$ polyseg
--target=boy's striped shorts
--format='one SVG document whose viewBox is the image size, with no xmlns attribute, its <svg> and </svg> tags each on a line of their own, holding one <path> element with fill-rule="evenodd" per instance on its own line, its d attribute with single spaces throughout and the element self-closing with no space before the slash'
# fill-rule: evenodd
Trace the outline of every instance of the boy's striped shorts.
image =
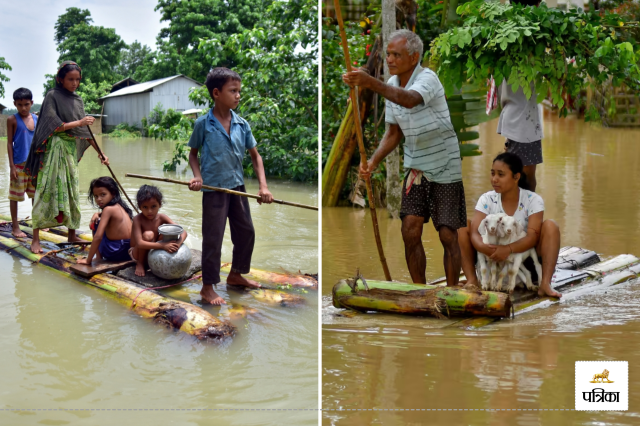
<svg viewBox="0 0 640 426">
<path fill-rule="evenodd" d="M 24 195 L 26 191 L 28 198 L 33 198 L 35 194 L 35 189 L 29 176 L 24 173 L 25 162 L 22 163 L 14 165 L 16 166 L 18 176 L 15 181 L 12 177 L 10 180 L 10 186 L 8 200 L 20 202 L 25 200 Z"/>
</svg>

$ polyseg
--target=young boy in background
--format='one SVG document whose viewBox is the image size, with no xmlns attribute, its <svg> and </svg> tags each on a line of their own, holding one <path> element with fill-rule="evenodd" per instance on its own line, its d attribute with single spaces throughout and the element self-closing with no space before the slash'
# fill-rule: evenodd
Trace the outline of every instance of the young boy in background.
<svg viewBox="0 0 640 426">
<path fill-rule="evenodd" d="M 250 213 L 249 203 L 246 197 L 202 189 L 202 184 L 245 192 L 242 162 L 247 149 L 252 160 L 254 170 L 259 182 L 258 203 L 271 203 L 273 198 L 267 187 L 262 159 L 256 148 L 257 144 L 247 121 L 238 116 L 233 110 L 239 105 L 241 88 L 241 77 L 229 68 L 214 68 L 208 75 L 205 84 L 215 104 L 209 113 L 197 119 L 188 144 L 190 148 L 189 161 L 194 177 L 190 182 L 190 189 L 194 191 L 203 190 L 203 219 L 202 223 L 203 245 L 202 263 L 203 287 L 200 294 L 205 302 L 216 305 L 227 304 L 213 289 L 213 285 L 220 283 L 221 250 L 227 218 L 229 219 L 233 252 L 232 267 L 227 279 L 227 284 L 249 287 L 261 287 L 258 283 L 248 280 L 241 275 L 249 272 L 255 237 L 255 233 Z"/>
<path fill-rule="evenodd" d="M 7 118 L 7 146 L 10 168 L 10 188 L 9 192 L 10 210 L 12 221 L 12 234 L 18 238 L 23 238 L 27 235 L 20 230 L 17 213 L 18 209 L 18 202 L 25 201 L 24 193 L 33 200 L 35 189 L 29 176 L 24 173 L 24 167 L 29 152 L 37 121 L 37 116 L 29 112 L 33 104 L 31 90 L 24 88 L 20 88 L 13 92 L 14 104 L 19 112 Z"/>
</svg>

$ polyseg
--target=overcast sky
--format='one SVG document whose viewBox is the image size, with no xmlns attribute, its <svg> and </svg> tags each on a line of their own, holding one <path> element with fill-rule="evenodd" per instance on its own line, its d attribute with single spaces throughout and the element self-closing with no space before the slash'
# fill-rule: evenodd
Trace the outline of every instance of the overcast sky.
<svg viewBox="0 0 640 426">
<path fill-rule="evenodd" d="M 115 28 L 116 32 L 127 44 L 136 40 L 155 49 L 155 39 L 161 27 L 166 26 L 166 22 L 161 25 L 159 12 L 153 12 L 158 0 L 110 0 L 106 1 L 90 0 L 60 0 L 56 1 L 38 0 L 27 1 L 15 0 L 0 0 L 0 55 L 12 67 L 12 71 L 1 71 L 10 78 L 10 82 L 4 82 L 5 94 L 0 103 L 9 108 L 13 108 L 13 92 L 20 87 L 27 87 L 33 92 L 35 104 L 43 101 L 43 87 L 45 80 L 45 74 L 54 74 L 57 68 L 58 54 L 54 40 L 54 26 L 59 16 L 69 7 L 76 7 L 90 10 L 94 25 L 110 28 Z"/>
</svg>

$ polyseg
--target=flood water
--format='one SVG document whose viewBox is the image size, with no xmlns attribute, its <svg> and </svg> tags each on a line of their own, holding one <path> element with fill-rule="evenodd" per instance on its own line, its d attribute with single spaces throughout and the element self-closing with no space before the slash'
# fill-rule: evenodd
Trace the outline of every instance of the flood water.
<svg viewBox="0 0 640 426">
<path fill-rule="evenodd" d="M 226 300 L 256 309 L 258 313 L 234 321 L 238 331 L 235 338 L 222 344 L 203 343 L 186 334 L 165 329 L 139 316 L 92 288 L 0 251 L 0 268 L 3 272 L 0 290 L 0 424 L 178 424 L 183 425 L 218 424 L 241 425 L 272 423 L 287 424 L 317 424 L 318 378 L 318 299 L 316 290 L 305 293 L 306 307 L 290 308 L 270 305 L 238 292 L 227 292 L 223 282 L 217 289 Z M 162 173 L 162 162 L 171 156 L 174 143 L 144 138 L 135 140 L 112 139 L 98 136 L 99 142 L 127 193 L 134 199 L 137 188 L 146 183 L 160 186 L 165 198 L 161 211 L 186 228 L 189 235 L 187 242 L 193 248 L 201 249 L 201 195 L 183 186 L 123 177 L 126 172 L 188 180 L 192 177 L 183 164 L 176 173 Z M 256 244 L 251 267 L 270 271 L 318 273 L 318 212 L 275 204 L 260 206 L 252 199 L 250 203 L 256 234 Z M 317 186 L 267 179 L 274 198 L 318 206 Z M 89 149 L 80 163 L 81 194 L 86 194 L 91 179 L 110 174 L 100 163 L 94 150 Z M 0 214 L 9 216 L 7 154 L 0 156 Z M 173 296 L 200 306 L 199 285 L 166 292 Z M 87 231 L 89 218 L 96 210 L 86 202 L 82 207 L 82 228 Z M 230 261 L 232 246 L 227 226 L 222 261 Z M 203 306 L 205 310 L 223 318 L 227 317 L 227 307 Z M 19 217 L 30 216 L 30 202 L 19 203 Z M 258 193 L 257 181 L 246 179 L 247 192 Z M 16 412 L 8 409 L 36 409 L 40 411 Z"/>
<path fill-rule="evenodd" d="M 349 208 L 324 208 L 323 213 L 323 355 L 323 416 L 325 424 L 344 424 L 551 425 L 640 425 L 640 411 L 635 396 L 640 395 L 640 372 L 635 367 L 640 360 L 640 283 L 629 282 L 578 298 L 570 298 L 550 308 L 531 312 L 472 331 L 444 327 L 448 321 L 380 314 L 359 314 L 352 318 L 339 317 L 331 302 L 331 287 L 340 279 L 353 276 L 357 266 L 367 279 L 385 279 L 379 261 L 368 211 Z M 562 245 L 572 245 L 594 250 L 604 258 L 626 253 L 640 256 L 640 130 L 598 128 L 573 117 L 561 119 L 552 112 L 545 112 L 544 163 L 537 170 L 538 192 L 545 201 L 545 218 L 554 218 L 561 228 Z M 575 360 L 621 360 L 629 362 L 629 412 L 574 412 L 574 378 Z M 490 189 L 490 168 L 493 157 L 503 149 L 504 139 L 496 134 L 497 120 L 480 126 L 482 156 L 463 159 L 463 177 L 469 218 L 480 195 Z M 382 209 L 378 214 L 385 253 L 393 280 L 411 282 L 405 261 L 399 220 L 391 220 Z M 424 227 L 423 242 L 427 256 L 427 280 L 443 276 L 442 248 L 431 223 Z M 392 409 L 489 409 L 532 410 L 507 412 L 472 411 L 464 412 L 436 411 L 417 413 Z M 340 409 L 391 409 L 383 412 L 361 411 L 334 411 Z M 565 409 L 573 412 L 543 411 Z"/>
</svg>

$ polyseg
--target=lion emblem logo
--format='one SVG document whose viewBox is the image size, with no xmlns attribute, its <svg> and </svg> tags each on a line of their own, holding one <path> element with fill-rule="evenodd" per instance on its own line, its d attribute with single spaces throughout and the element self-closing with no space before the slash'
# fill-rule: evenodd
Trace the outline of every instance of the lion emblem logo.
<svg viewBox="0 0 640 426">
<path fill-rule="evenodd" d="M 602 374 L 594 374 L 593 379 L 590 383 L 613 383 L 615 382 L 609 380 L 609 371 L 605 369 Z"/>
</svg>

